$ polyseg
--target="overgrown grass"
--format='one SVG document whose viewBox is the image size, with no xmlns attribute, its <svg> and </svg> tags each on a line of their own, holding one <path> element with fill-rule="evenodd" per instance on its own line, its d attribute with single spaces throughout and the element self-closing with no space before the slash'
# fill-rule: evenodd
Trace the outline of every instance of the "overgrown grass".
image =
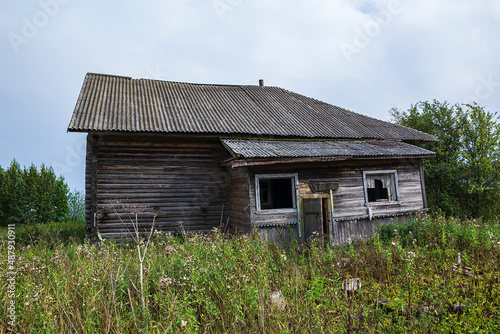
<svg viewBox="0 0 500 334">
<path fill-rule="evenodd" d="M 57 222 L 50 222 L 43 224 L 34 224 L 30 225 L 20 224 L 15 224 L 16 244 L 21 245 L 27 245 L 42 241 L 48 243 L 71 242 L 73 241 L 83 243 L 85 235 L 85 223 L 83 219 L 79 219 L 81 220 Z M 4 240 L 7 233 L 7 226 L 2 226 L 0 229 L 0 237 Z"/>
<path fill-rule="evenodd" d="M 59 333 L 68 332 L 91 333 L 142 332 L 154 333 L 193 332 L 364 332 L 369 333 L 442 332 L 500 332 L 500 231 L 498 222 L 463 221 L 438 217 L 421 217 L 403 226 L 395 225 L 381 228 L 381 233 L 368 242 L 360 241 L 346 246 L 324 247 L 314 241 L 298 247 L 286 250 L 260 240 L 258 235 L 225 236 L 216 232 L 206 235 L 189 235 L 185 238 L 155 235 L 144 262 L 145 276 L 146 313 L 142 312 L 138 281 L 139 265 L 135 246 L 120 246 L 108 241 L 96 243 L 40 238 L 23 245 L 16 245 L 16 317 L 14 331 L 25 333 Z M 342 280 L 359 276 L 362 288 L 353 294 L 346 294 L 342 289 Z M 470 276 L 451 271 L 460 251 L 464 265 L 473 268 Z M 6 306 L 0 311 L 3 329 L 9 328 Z M 6 242 L 0 246 L 0 259 L 6 264 L 8 251 Z M 2 305 L 9 305 L 10 300 L 5 288 L 1 291 Z M 2 270 L 2 285 L 7 286 L 8 270 Z M 462 305 L 459 313 L 453 310 L 453 304 Z M 376 300 L 384 298 L 388 306 L 383 306 Z"/>
</svg>

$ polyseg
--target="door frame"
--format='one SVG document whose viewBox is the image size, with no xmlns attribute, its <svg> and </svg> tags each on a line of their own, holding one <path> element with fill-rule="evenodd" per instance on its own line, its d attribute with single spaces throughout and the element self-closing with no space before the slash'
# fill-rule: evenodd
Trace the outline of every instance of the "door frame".
<svg viewBox="0 0 500 334">
<path fill-rule="evenodd" d="M 333 219 L 331 210 L 332 204 L 330 201 L 330 194 L 306 194 L 304 195 L 300 195 L 299 202 L 300 208 L 303 208 L 303 199 L 322 199 L 322 209 L 328 213 L 326 218 L 327 220 L 328 232 L 327 234 L 329 243 L 332 243 L 333 237 L 332 233 L 333 229 Z M 301 236 L 301 242 L 304 242 L 306 240 L 305 233 L 305 221 L 303 215 L 304 213 L 301 209 L 300 216 L 300 220 L 303 222 L 300 227 L 301 231 L 302 238 Z M 325 209 L 323 204 L 325 199 L 327 204 Z"/>
</svg>

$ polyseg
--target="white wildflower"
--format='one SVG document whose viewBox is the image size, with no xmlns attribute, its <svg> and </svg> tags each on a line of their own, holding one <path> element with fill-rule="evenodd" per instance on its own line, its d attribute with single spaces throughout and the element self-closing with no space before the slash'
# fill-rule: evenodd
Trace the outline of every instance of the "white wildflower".
<svg viewBox="0 0 500 334">
<path fill-rule="evenodd" d="M 415 253 L 411 251 L 410 251 L 406 253 L 407 259 L 410 260 L 415 258 Z"/>
<path fill-rule="evenodd" d="M 287 305 L 286 301 L 283 295 L 282 291 L 276 291 L 271 293 L 271 302 L 277 307 L 281 310 L 285 310 L 285 309 Z"/>
</svg>

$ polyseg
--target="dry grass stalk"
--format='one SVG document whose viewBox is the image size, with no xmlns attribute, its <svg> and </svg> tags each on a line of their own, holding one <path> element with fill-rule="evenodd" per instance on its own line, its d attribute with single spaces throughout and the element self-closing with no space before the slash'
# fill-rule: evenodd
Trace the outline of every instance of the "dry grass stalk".
<svg viewBox="0 0 500 334">
<path fill-rule="evenodd" d="M 153 211 L 153 220 L 150 231 L 147 234 L 146 241 L 142 249 L 143 242 L 142 241 L 139 229 L 139 219 L 138 221 L 139 214 L 143 212 L 147 207 L 138 205 L 129 206 L 121 205 L 123 210 L 127 213 L 134 231 L 131 231 L 122 219 L 116 208 L 116 204 L 122 204 L 118 199 L 114 201 L 108 201 L 122 224 L 126 229 L 133 241 L 136 245 L 139 263 L 140 293 L 143 316 L 146 316 L 146 306 L 144 294 L 144 268 L 143 263 L 152 237 L 158 211 L 156 210 Z"/>
</svg>

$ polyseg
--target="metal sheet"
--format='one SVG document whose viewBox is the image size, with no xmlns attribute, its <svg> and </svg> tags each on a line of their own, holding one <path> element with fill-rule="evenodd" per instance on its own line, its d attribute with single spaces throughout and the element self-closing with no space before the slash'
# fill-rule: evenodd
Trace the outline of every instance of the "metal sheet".
<svg viewBox="0 0 500 334">
<path fill-rule="evenodd" d="M 401 141 L 436 141 L 435 137 L 415 130 L 378 120 L 277 87 L 232 85 L 196 84 L 144 79 L 88 73 L 85 79 L 67 131 L 115 131 L 179 133 L 233 134 L 291 137 L 342 139 L 389 139 Z"/>
<path fill-rule="evenodd" d="M 364 157 L 405 156 L 434 156 L 434 152 L 409 144 L 401 142 L 389 141 L 382 145 L 380 142 L 374 143 L 367 141 L 349 141 L 345 140 L 341 141 L 329 140 L 274 140 L 252 139 L 222 139 L 221 141 L 236 159 L 265 158 L 315 157 L 330 157 L 341 156 Z"/>
</svg>

